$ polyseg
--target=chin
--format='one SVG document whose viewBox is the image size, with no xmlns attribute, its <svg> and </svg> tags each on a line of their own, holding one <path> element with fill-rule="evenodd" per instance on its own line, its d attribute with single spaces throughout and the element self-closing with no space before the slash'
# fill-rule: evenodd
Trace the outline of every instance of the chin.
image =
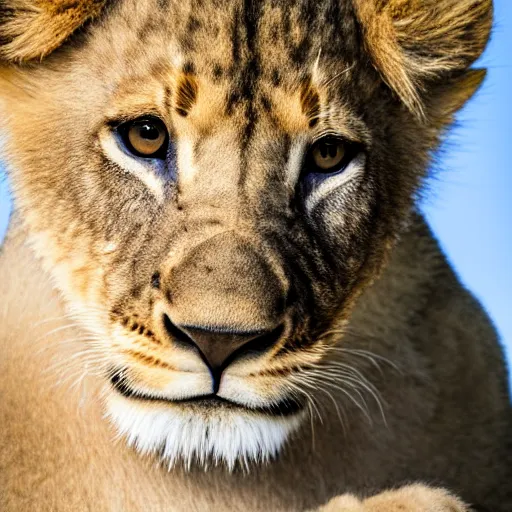
<svg viewBox="0 0 512 512">
<path fill-rule="evenodd" d="M 128 397 L 113 391 L 106 399 L 106 415 L 122 438 L 141 455 L 155 455 L 170 470 L 179 465 L 190 471 L 194 466 L 206 469 L 219 466 L 231 471 L 238 467 L 248 471 L 251 466 L 263 464 L 277 457 L 283 449 L 289 439 L 302 423 L 305 413 L 299 403 L 284 403 L 256 409 L 251 409 L 217 397 L 208 397 L 176 402 Z"/>
</svg>

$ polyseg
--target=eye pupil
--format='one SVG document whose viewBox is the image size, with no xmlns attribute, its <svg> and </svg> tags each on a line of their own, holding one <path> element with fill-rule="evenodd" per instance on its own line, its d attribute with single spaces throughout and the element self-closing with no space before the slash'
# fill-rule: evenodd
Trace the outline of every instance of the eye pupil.
<svg viewBox="0 0 512 512">
<path fill-rule="evenodd" d="M 340 148 L 338 144 L 328 143 L 323 143 L 320 147 L 320 153 L 322 158 L 325 159 L 332 158 L 330 159 L 335 159 L 337 156 L 340 150 Z"/>
<path fill-rule="evenodd" d="M 343 166 L 349 153 L 349 146 L 342 140 L 331 138 L 327 138 L 316 143 L 312 148 L 310 152 L 310 164 L 315 167 L 317 172 L 322 172 L 322 173 L 339 171 Z"/>
<path fill-rule="evenodd" d="M 160 132 L 154 125 L 147 123 L 142 125 L 139 128 L 139 133 L 140 137 L 153 141 L 158 139 L 160 136 Z"/>
</svg>

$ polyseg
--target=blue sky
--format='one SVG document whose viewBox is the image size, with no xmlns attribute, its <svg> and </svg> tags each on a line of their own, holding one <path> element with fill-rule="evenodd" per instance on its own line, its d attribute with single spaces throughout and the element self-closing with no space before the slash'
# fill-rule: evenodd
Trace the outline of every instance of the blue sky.
<svg viewBox="0 0 512 512">
<path fill-rule="evenodd" d="M 458 127 L 452 131 L 444 150 L 436 179 L 432 181 L 422 207 L 448 256 L 465 285 L 469 287 L 481 301 L 492 317 L 500 333 L 509 357 L 512 362 L 512 79 L 512 0 L 495 0 L 496 14 L 496 25 L 491 43 L 480 63 L 489 69 L 487 81 L 478 95 L 465 109 L 459 117 Z M 6 180 L 0 179 L 0 240 L 4 233 L 10 208 Z"/>
</svg>

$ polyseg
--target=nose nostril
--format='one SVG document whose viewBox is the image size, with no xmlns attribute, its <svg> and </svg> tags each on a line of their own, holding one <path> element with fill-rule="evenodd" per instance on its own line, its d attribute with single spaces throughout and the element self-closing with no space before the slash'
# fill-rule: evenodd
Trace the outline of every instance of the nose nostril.
<svg viewBox="0 0 512 512">
<path fill-rule="evenodd" d="M 190 338 L 187 333 L 178 328 L 171 320 L 167 314 L 163 314 L 163 321 L 166 332 L 168 333 L 176 344 L 180 344 L 188 348 L 197 348 L 196 344 L 193 339 Z"/>
<path fill-rule="evenodd" d="M 243 357 L 257 356 L 262 355 L 278 343 L 284 332 L 285 328 L 285 324 L 281 324 L 273 330 L 255 337 L 233 352 L 226 363 L 228 363 L 236 359 L 239 359 Z"/>
</svg>

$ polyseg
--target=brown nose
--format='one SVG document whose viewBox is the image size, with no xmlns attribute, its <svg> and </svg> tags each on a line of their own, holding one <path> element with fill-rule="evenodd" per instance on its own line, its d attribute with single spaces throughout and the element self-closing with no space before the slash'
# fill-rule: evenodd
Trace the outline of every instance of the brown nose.
<svg viewBox="0 0 512 512">
<path fill-rule="evenodd" d="M 222 371 L 233 361 L 245 357 L 256 356 L 263 353 L 276 344 L 283 334 L 284 329 L 282 325 L 273 330 L 264 332 L 229 332 L 208 328 L 175 326 L 166 314 L 164 320 L 165 327 L 173 342 L 184 347 L 196 349 L 209 368 L 214 379 L 214 392 L 217 391 Z"/>
</svg>

